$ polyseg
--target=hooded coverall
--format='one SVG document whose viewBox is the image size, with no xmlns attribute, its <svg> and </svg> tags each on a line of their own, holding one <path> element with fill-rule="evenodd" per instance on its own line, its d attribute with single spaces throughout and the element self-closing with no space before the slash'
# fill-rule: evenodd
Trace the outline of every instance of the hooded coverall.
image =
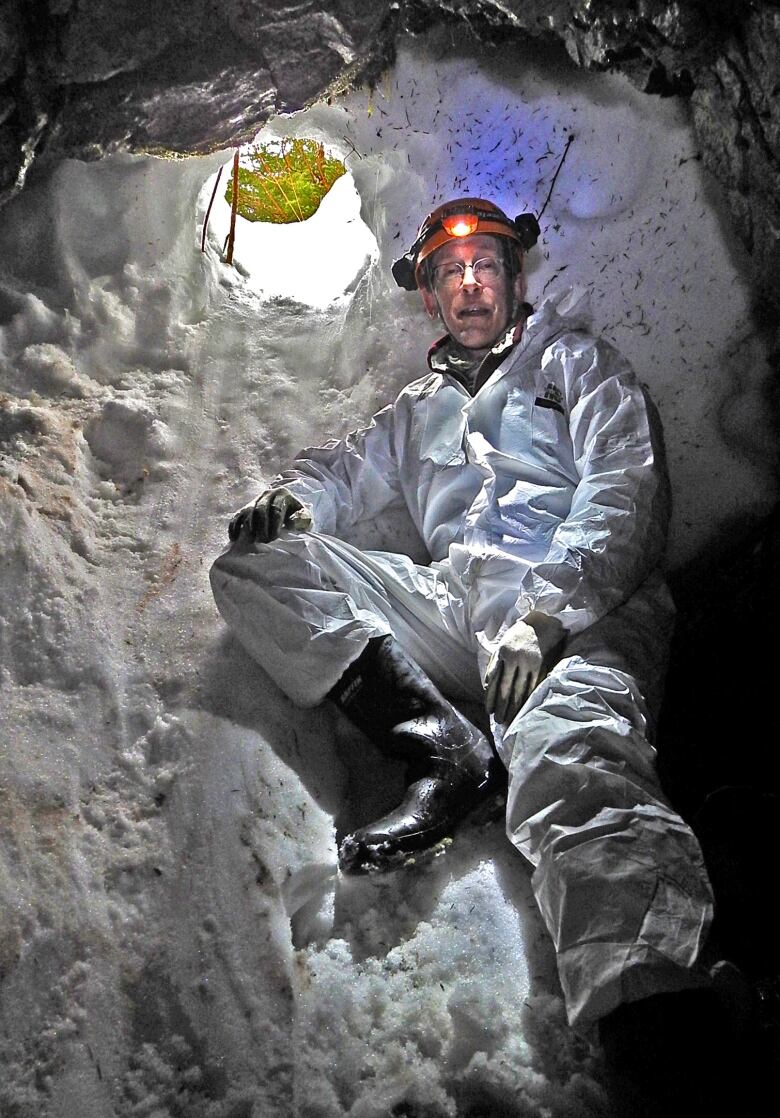
<svg viewBox="0 0 780 1118">
<path fill-rule="evenodd" d="M 391 632 L 447 696 L 481 701 L 486 663 L 510 625 L 534 609 L 556 617 L 568 632 L 563 654 L 509 725 L 491 724 L 496 748 L 509 773 L 506 831 L 532 866 L 534 893 L 555 947 L 570 1024 L 589 1024 L 625 1001 L 700 984 L 696 961 L 711 919 L 711 892 L 696 838 L 659 790 L 651 741 L 673 620 L 673 606 L 658 568 L 666 542 L 668 485 L 653 409 L 628 365 L 610 345 L 585 333 L 582 302 L 565 310 L 568 293 L 549 301 L 518 330 L 501 339 L 489 357 L 497 368 L 472 393 L 450 372 L 445 349 L 431 351 L 429 375 L 409 385 L 363 430 L 301 454 L 279 480 L 314 512 L 312 532 L 284 532 L 271 544 L 236 542 L 215 562 L 210 578 L 219 610 L 250 653 L 297 705 L 320 703 L 371 638 Z M 352 526 L 398 504 L 406 507 L 432 559 L 426 567 L 401 554 L 359 550 L 340 538 Z"/>
</svg>

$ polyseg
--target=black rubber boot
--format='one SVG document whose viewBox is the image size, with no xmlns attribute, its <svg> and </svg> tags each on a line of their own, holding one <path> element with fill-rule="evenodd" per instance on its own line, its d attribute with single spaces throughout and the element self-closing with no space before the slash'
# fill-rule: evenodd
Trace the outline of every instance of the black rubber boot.
<svg viewBox="0 0 780 1118">
<path fill-rule="evenodd" d="M 611 1089 L 619 1114 L 639 1118 L 712 1118 L 722 1115 L 731 1118 L 737 1113 L 757 1113 L 747 1102 L 752 1075 L 745 1072 L 744 1053 L 737 1030 L 713 988 L 703 988 L 655 995 L 620 1006 L 600 1022 L 600 1032 Z"/>
<path fill-rule="evenodd" d="M 357 661 L 353 663 L 329 695 L 344 714 L 385 752 L 409 761 L 414 778 L 401 804 L 393 812 L 345 837 L 339 848 L 339 864 L 344 872 L 356 873 L 397 868 L 412 852 L 428 849 L 450 833 L 459 820 L 496 787 L 500 765 L 487 738 L 450 704 L 392 636 L 372 639 Z"/>
</svg>

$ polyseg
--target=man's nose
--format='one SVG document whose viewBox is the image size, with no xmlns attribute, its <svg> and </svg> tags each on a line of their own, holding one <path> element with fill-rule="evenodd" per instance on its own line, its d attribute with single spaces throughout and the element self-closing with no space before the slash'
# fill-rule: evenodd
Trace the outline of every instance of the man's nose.
<svg viewBox="0 0 780 1118">
<path fill-rule="evenodd" d="M 466 287 L 476 287 L 481 286 L 475 275 L 472 263 L 464 263 L 464 273 L 461 282 L 461 286 Z"/>
</svg>

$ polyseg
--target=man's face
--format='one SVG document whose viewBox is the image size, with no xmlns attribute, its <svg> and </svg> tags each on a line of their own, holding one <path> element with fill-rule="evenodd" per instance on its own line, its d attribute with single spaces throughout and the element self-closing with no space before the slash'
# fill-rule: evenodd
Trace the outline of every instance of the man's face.
<svg viewBox="0 0 780 1118">
<path fill-rule="evenodd" d="M 485 234 L 476 234 L 442 246 L 432 255 L 433 277 L 433 290 L 420 289 L 428 314 L 434 314 L 438 310 L 450 335 L 466 349 L 487 351 L 496 343 L 510 324 L 514 300 L 522 301 L 525 294 L 525 278 L 519 273 L 513 285 L 503 264 L 503 253 L 499 238 Z M 497 279 L 484 282 L 478 282 L 470 268 L 466 270 L 462 283 L 451 287 L 437 281 L 442 275 L 441 266 L 456 262 L 471 264 L 485 257 L 496 259 L 501 263 Z"/>
</svg>

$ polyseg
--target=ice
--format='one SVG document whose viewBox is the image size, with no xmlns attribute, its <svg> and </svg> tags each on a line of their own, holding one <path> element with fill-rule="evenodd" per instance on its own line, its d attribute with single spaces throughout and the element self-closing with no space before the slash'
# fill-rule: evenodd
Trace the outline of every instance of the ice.
<svg viewBox="0 0 780 1118">
<path fill-rule="evenodd" d="M 634 362 L 665 420 L 676 502 L 671 562 L 685 563 L 739 515 L 755 516 L 777 499 L 762 453 L 770 434 L 761 403 L 767 356 L 749 322 L 746 271 L 716 192 L 701 168 L 684 105 L 641 96 L 616 77 L 586 75 L 539 51 L 464 57 L 445 41 L 407 45 L 373 92 L 360 91 L 267 126 L 265 137 L 297 133 L 319 139 L 346 159 L 350 174 L 303 228 L 275 232 L 274 259 L 297 259 L 283 239 L 312 237 L 309 275 L 271 297 L 252 276 L 219 262 L 224 216 L 215 215 L 205 254 L 199 251 L 203 216 L 214 173 L 232 154 L 172 161 L 122 156 L 42 172 L 0 216 L 0 988 L 0 1113 L 30 1118 L 309 1116 L 607 1114 L 598 1052 L 566 1028 L 549 945 L 530 898 L 527 872 L 503 835 L 499 817 L 472 822 L 441 857 L 401 875 L 348 881 L 335 874 L 335 830 L 367 819 L 398 791 L 401 775 L 328 710 L 297 711 L 226 634 L 211 600 L 206 573 L 225 542 L 226 522 L 300 448 L 356 426 L 420 372 L 432 329 L 414 296 L 393 287 L 388 264 L 407 247 L 424 212 L 452 193 L 486 193 L 513 213 L 541 207 L 568 135 L 576 134 L 542 223 L 544 240 L 529 261 L 531 298 L 576 282 L 591 289 L 596 323 Z M 364 526 L 365 540 L 399 539 L 396 525 Z M 335 203 L 356 201 L 371 237 Z M 360 233 L 354 255 L 333 253 L 349 231 Z"/>
</svg>

